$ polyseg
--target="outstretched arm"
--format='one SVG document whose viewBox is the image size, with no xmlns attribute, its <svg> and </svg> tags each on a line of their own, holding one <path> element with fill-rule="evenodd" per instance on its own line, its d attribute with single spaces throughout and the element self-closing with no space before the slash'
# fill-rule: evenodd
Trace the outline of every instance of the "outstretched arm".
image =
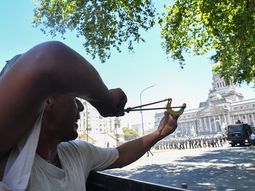
<svg viewBox="0 0 255 191">
<path fill-rule="evenodd" d="M 123 115 L 126 101 L 126 97 L 123 91 L 119 89 L 108 90 L 106 86 L 93 66 L 76 52 L 62 43 L 58 42 L 46 42 L 34 47 L 22 55 L 11 68 L 9 71 L 0 78 L 0 158 L 5 154 L 32 128 L 35 121 L 42 109 L 45 100 L 49 97 L 53 95 L 67 94 L 83 98 L 89 101 L 92 105 L 96 107 L 102 116 Z"/>
<path fill-rule="evenodd" d="M 179 116 L 179 114 L 175 115 L 168 113 L 170 112 L 165 112 L 157 130 L 147 135 L 132 141 L 125 143 L 117 148 L 119 152 L 119 157 L 112 165 L 108 167 L 109 169 L 114 168 L 120 168 L 129 164 L 130 164 L 138 159 L 154 145 L 154 144 L 168 135 L 174 132 L 177 126 L 177 120 Z"/>
</svg>

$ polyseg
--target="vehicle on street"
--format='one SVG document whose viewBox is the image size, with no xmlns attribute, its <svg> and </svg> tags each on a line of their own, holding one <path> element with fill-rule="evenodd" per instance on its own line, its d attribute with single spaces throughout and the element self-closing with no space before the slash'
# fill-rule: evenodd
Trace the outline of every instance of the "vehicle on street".
<svg viewBox="0 0 255 191">
<path fill-rule="evenodd" d="M 227 139 L 229 143 L 233 146 L 239 145 L 240 146 L 249 145 L 251 144 L 250 137 L 251 133 L 252 135 L 251 127 L 250 125 L 242 123 L 236 123 L 238 124 L 229 125 L 227 128 Z"/>
</svg>

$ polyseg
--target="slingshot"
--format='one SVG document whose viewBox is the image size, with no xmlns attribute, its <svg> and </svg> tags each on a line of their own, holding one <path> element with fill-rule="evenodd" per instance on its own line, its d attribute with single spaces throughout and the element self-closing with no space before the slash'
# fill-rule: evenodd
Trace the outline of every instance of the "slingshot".
<svg viewBox="0 0 255 191">
<path fill-rule="evenodd" d="M 138 106 L 133 107 L 129 107 L 124 110 L 125 112 L 129 113 L 131 111 L 136 111 L 153 110 L 159 110 L 163 109 L 166 110 L 172 115 L 176 116 L 176 115 L 180 116 L 184 111 L 185 107 L 186 109 L 186 105 L 185 103 L 181 106 L 176 106 L 172 107 L 171 105 L 172 101 L 172 98 L 167 98 L 169 99 L 166 99 L 159 101 L 146 104 Z M 150 105 L 152 105 L 157 104 L 162 102 L 166 102 L 167 101 L 166 107 L 162 107 L 146 108 L 142 108 Z M 179 110 L 175 111 L 172 109 L 176 109 L 174 108 L 180 108 Z"/>
</svg>

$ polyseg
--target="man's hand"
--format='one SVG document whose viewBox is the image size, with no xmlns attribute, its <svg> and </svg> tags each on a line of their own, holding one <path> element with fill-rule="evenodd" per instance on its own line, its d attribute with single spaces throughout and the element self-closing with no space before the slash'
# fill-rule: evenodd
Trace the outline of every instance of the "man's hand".
<svg viewBox="0 0 255 191">
<path fill-rule="evenodd" d="M 166 105 L 167 110 L 164 114 L 164 117 L 162 118 L 158 128 L 159 138 L 160 140 L 169 135 L 173 133 L 177 127 L 177 121 L 179 117 L 184 111 L 185 107 L 186 109 L 186 104 L 184 103 L 181 108 L 180 110 L 176 111 L 173 110 L 171 106 L 172 100 L 173 99 L 168 99 L 167 107 Z"/>
<path fill-rule="evenodd" d="M 174 116 L 170 114 L 170 113 L 166 111 L 165 113 L 164 111 L 164 116 L 161 120 L 159 126 L 157 130 L 159 134 L 159 139 L 162 139 L 170 134 L 172 134 L 175 130 L 177 127 L 177 120 L 179 116 Z"/>
<path fill-rule="evenodd" d="M 124 108 L 126 104 L 127 100 L 127 97 L 125 93 L 119 88 L 115 89 L 113 89 L 109 90 L 110 95 L 112 98 L 113 109 L 112 110 L 112 116 L 123 116 L 124 114 Z"/>
<path fill-rule="evenodd" d="M 127 101 L 127 97 L 125 93 L 119 88 L 115 88 L 117 89 L 110 89 L 108 95 L 106 95 L 106 99 L 104 101 L 100 102 L 98 102 L 96 107 L 97 109 L 103 117 L 119 116 L 123 116 L 124 114 L 124 108 Z"/>
</svg>

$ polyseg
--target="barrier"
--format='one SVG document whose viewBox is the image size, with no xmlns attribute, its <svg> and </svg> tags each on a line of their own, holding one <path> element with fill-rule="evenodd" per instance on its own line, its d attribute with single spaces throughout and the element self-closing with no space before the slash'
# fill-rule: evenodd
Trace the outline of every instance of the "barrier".
<svg viewBox="0 0 255 191">
<path fill-rule="evenodd" d="M 187 189 L 180 188 L 167 186 L 153 183 L 135 180 L 119 177 L 112 175 L 107 174 L 100 172 L 91 172 L 88 178 L 86 186 L 87 187 L 87 191 L 187 191 Z"/>
</svg>

